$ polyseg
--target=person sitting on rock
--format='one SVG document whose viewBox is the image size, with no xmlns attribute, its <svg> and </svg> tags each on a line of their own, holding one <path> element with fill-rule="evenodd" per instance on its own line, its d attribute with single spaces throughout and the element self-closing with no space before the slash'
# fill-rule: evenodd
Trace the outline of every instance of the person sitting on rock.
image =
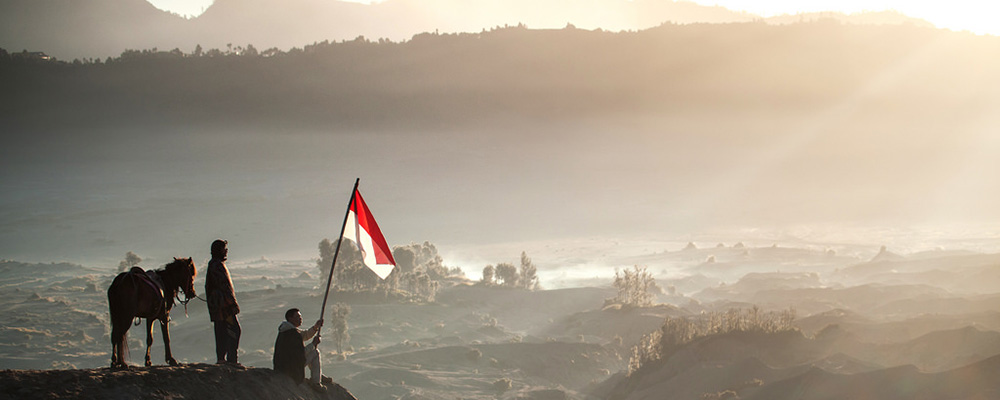
<svg viewBox="0 0 1000 400">
<path fill-rule="evenodd" d="M 323 319 L 318 320 L 311 328 L 303 331 L 298 329 L 302 322 L 302 316 L 298 308 L 291 308 L 285 314 L 285 321 L 282 321 L 278 328 L 279 332 L 274 346 L 273 363 L 274 370 L 285 374 L 292 378 L 298 385 L 304 381 L 304 368 L 308 366 L 311 374 L 309 385 L 314 389 L 324 393 L 326 389 L 321 371 L 321 361 L 318 345 L 321 341 L 318 333 L 323 324 Z M 312 343 L 306 346 L 302 343 L 312 338 Z"/>
</svg>

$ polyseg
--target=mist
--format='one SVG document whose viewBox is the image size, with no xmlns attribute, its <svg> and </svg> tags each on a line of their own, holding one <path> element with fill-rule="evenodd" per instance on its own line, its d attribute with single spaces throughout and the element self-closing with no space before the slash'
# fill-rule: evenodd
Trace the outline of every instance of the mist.
<svg viewBox="0 0 1000 400">
<path fill-rule="evenodd" d="M 157 269 L 174 257 L 191 257 L 203 269 L 213 239 L 228 239 L 230 267 L 245 321 L 241 358 L 255 372 L 269 368 L 275 327 L 290 306 L 316 316 L 328 276 L 334 276 L 332 299 L 351 306 L 349 347 L 324 348 L 324 369 L 348 390 L 363 398 L 512 398 L 641 399 L 672 392 L 683 398 L 790 398 L 797 384 L 819 398 L 912 398 L 897 381 L 920 378 L 938 398 L 971 398 L 995 391 L 995 383 L 974 380 L 1000 361 L 999 274 L 1000 135 L 1000 39 L 936 29 L 906 18 L 902 24 L 860 25 L 832 18 L 775 25 L 724 9 L 672 2 L 667 6 L 750 19 L 654 24 L 633 30 L 590 29 L 588 13 L 553 28 L 514 24 L 443 33 L 430 29 L 399 39 L 274 37 L 275 43 L 191 46 L 193 37 L 116 37 L 152 45 L 137 49 L 91 37 L 86 52 L 118 49 L 110 55 L 67 62 L 0 43 L 0 117 L 4 122 L 0 155 L 0 321 L 0 361 L 27 377 L 35 369 L 72 370 L 107 366 L 109 331 L 105 291 L 127 252 L 135 252 L 143 269 Z M 371 276 L 353 247 L 333 272 L 322 239 L 337 240 L 354 179 L 389 243 L 404 261 L 385 282 Z M 180 396 L 191 373 L 211 373 L 211 332 L 204 305 L 195 303 L 171 324 L 180 380 L 163 390 Z M 207 27 L 226 10 L 267 11 L 219 2 L 194 22 Z M 132 12 L 152 18 L 177 16 L 146 13 L 144 1 Z M 49 36 L 31 36 L 27 46 L 52 43 Z M 142 349 L 140 328 L 129 339 Z M 46 15 L 47 2 L 30 15 Z"/>
</svg>

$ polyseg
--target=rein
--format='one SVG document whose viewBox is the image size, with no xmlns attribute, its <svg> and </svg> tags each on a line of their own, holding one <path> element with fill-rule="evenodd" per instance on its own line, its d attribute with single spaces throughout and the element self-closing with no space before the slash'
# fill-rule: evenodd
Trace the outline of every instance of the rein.
<svg viewBox="0 0 1000 400">
<path fill-rule="evenodd" d="M 190 301 L 196 298 L 207 303 L 207 300 L 204 299 L 199 296 L 196 295 L 195 297 L 191 298 L 186 298 L 185 300 L 181 300 L 179 297 L 180 291 L 179 291 L 175 293 L 175 298 L 177 302 L 183 305 L 185 309 L 185 315 L 186 319 L 188 317 L 187 306 Z"/>
</svg>

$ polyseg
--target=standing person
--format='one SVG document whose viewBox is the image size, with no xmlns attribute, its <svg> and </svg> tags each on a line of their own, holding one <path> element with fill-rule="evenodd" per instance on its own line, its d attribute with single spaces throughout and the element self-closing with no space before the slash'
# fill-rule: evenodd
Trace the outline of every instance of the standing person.
<svg viewBox="0 0 1000 400">
<path fill-rule="evenodd" d="M 301 384 L 304 380 L 304 368 L 308 366 L 311 374 L 309 386 L 320 392 L 326 391 L 321 370 L 320 354 L 317 346 L 321 341 L 318 333 L 323 324 L 323 319 L 318 320 L 312 327 L 303 331 L 298 329 L 302 323 L 302 316 L 298 308 L 293 308 L 286 311 L 285 318 L 278 327 L 279 332 L 274 346 L 273 363 L 274 370 L 285 374 L 292 378 L 296 383 Z M 312 337 L 312 341 L 307 347 L 302 344 Z"/>
<path fill-rule="evenodd" d="M 216 346 L 217 364 L 226 364 L 240 368 L 244 368 L 238 361 L 237 351 L 241 334 L 241 329 L 237 316 L 240 310 L 237 302 L 231 277 L 228 269 L 225 264 L 228 254 L 227 241 L 218 239 L 211 244 L 211 251 L 212 259 L 208 262 L 205 287 L 210 318 L 214 325 Z"/>
</svg>

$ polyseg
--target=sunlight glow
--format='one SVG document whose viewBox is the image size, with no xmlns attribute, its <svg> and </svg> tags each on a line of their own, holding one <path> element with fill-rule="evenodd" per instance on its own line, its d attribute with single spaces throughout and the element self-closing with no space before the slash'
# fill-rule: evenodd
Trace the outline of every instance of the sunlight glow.
<svg viewBox="0 0 1000 400">
<path fill-rule="evenodd" d="M 771 0 L 767 1 L 747 0 L 695 0 L 696 3 L 707 5 L 716 5 L 739 11 L 744 11 L 766 17 L 787 14 L 827 11 L 851 13 L 894 10 L 914 18 L 924 19 L 938 27 L 959 31 L 965 30 L 979 34 L 1000 35 L 1000 27 L 995 21 L 1000 14 L 1000 3 L 967 0 L 943 1 L 875 0 Z"/>
<path fill-rule="evenodd" d="M 1000 189 L 1000 160 L 996 156 L 1000 150 L 1000 137 L 995 128 L 1000 122 L 996 116 L 1000 110 L 1000 100 L 994 98 L 981 107 L 976 118 L 972 118 L 965 126 L 957 126 L 952 134 L 954 137 L 969 138 L 958 143 L 954 152 L 953 170 L 947 172 L 950 180 L 942 183 L 942 189 L 933 197 L 926 200 L 930 203 L 929 209 L 938 210 L 938 215 L 929 216 L 928 223 L 943 224 L 949 221 L 971 221 L 984 219 L 973 211 L 981 204 L 985 204 L 990 196 L 994 196 Z"/>
<path fill-rule="evenodd" d="M 166 11 L 189 18 L 197 17 L 206 11 L 214 2 L 214 0 L 146 0 L 152 5 L 161 10 Z"/>
<path fill-rule="evenodd" d="M 871 80 L 840 101 L 800 122 L 797 129 L 774 135 L 775 140 L 764 147 L 755 150 L 752 156 L 740 164 L 740 168 L 723 173 L 701 190 L 701 195 L 691 196 L 684 208 L 699 210 L 701 214 L 708 215 L 756 185 L 765 185 L 769 179 L 782 171 L 797 168 L 796 160 L 822 140 L 843 135 L 842 132 L 832 131 L 830 127 L 843 127 L 871 102 L 883 93 L 890 92 L 897 85 L 920 74 L 921 68 L 933 64 L 936 55 L 947 47 L 947 43 L 936 41 L 917 51 L 893 65 L 888 66 Z M 839 204 L 843 208 L 851 205 Z"/>
</svg>

